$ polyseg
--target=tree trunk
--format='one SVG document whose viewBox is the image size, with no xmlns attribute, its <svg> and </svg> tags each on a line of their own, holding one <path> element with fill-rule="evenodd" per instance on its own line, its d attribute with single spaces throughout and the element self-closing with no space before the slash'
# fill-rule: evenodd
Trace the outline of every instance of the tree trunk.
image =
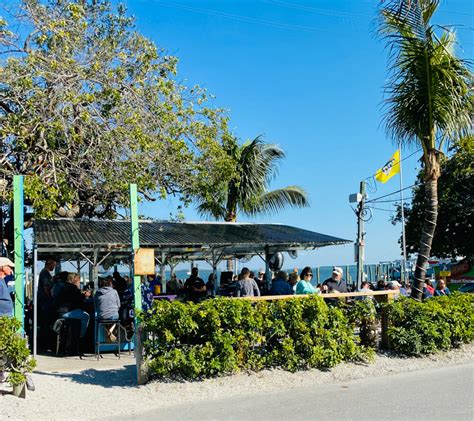
<svg viewBox="0 0 474 421">
<path fill-rule="evenodd" d="M 236 221 L 236 212 L 232 210 L 228 210 L 228 214 L 226 216 L 225 221 L 228 222 L 235 223 Z M 231 271 L 234 272 L 234 261 L 233 259 L 229 259 L 226 261 L 227 271 Z"/>
<path fill-rule="evenodd" d="M 433 150 L 429 150 L 425 158 L 425 176 L 424 180 L 425 190 L 425 215 L 420 244 L 419 253 L 417 259 L 414 277 L 414 281 L 412 287 L 411 297 L 419 301 L 422 299 L 425 277 L 431 250 L 432 242 L 436 227 L 438 211 L 438 179 L 440 175 L 440 168 L 438 151 Z"/>
</svg>

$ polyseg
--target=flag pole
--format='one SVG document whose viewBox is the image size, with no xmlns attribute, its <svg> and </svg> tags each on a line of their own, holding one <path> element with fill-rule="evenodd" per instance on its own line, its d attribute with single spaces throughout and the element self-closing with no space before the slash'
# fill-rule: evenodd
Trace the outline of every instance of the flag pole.
<svg viewBox="0 0 474 421">
<path fill-rule="evenodd" d="M 399 161 L 400 159 L 399 166 L 400 170 L 399 174 L 400 184 L 400 193 L 401 211 L 402 233 L 402 243 L 403 257 L 401 271 L 401 279 L 402 283 L 405 282 L 406 269 L 407 259 L 406 248 L 405 225 L 404 207 L 403 184 L 402 161 L 401 145 L 399 145 Z"/>
</svg>

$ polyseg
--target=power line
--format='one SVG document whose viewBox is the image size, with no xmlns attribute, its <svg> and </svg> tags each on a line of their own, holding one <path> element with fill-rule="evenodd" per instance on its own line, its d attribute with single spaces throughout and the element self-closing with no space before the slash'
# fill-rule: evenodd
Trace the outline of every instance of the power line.
<svg viewBox="0 0 474 421">
<path fill-rule="evenodd" d="M 371 17 L 371 15 L 365 14 L 347 12 L 328 9 L 324 9 L 298 4 L 290 3 L 282 1 L 274 0 L 263 0 L 267 3 L 270 3 L 281 6 L 296 9 L 327 15 L 331 16 L 344 17 Z"/>
<path fill-rule="evenodd" d="M 401 192 L 402 191 L 406 191 L 404 190 L 410 189 L 415 186 L 420 185 L 415 183 L 415 184 L 412 185 L 385 195 L 379 197 L 374 199 L 368 200 L 367 199 L 366 203 L 371 203 L 383 198 L 388 197 Z"/>
<path fill-rule="evenodd" d="M 255 18 L 214 10 L 172 3 L 155 0 L 149 0 L 158 5 L 180 9 L 195 12 L 207 14 L 245 22 L 280 28 L 280 29 L 297 30 L 316 33 L 325 32 L 330 32 L 325 29 L 298 25 L 295 25 L 277 22 L 265 20 L 266 19 Z"/>
<path fill-rule="evenodd" d="M 370 205 L 370 209 L 381 211 L 382 211 L 393 213 L 397 211 L 394 209 L 390 210 L 392 209 L 387 209 L 379 208 L 371 206 Z"/>
<path fill-rule="evenodd" d="M 371 203 L 391 203 L 398 202 L 401 200 L 399 199 L 395 199 L 393 200 L 387 200 L 383 201 L 383 200 L 381 201 L 377 200 L 372 202 L 371 200 Z M 408 198 L 404 198 L 404 202 L 406 200 L 411 200 L 415 197 L 410 197 Z"/>
</svg>

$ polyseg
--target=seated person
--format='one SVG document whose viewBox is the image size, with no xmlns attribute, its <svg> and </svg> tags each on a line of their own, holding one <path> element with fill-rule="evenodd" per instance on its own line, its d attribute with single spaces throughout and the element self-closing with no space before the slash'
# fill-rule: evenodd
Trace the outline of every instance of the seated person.
<svg viewBox="0 0 474 421">
<path fill-rule="evenodd" d="M 148 275 L 147 278 L 149 284 L 149 288 L 154 295 L 157 295 L 162 292 L 162 279 L 160 275 Z"/>
<path fill-rule="evenodd" d="M 200 302 L 204 297 L 205 299 L 207 291 L 206 286 L 204 282 L 198 275 L 199 271 L 197 267 L 193 267 L 191 272 L 191 276 L 186 280 L 184 287 L 187 293 L 187 301 Z"/>
<path fill-rule="evenodd" d="M 119 320 L 120 299 L 117 291 L 113 287 L 113 280 L 110 278 L 108 278 L 103 281 L 101 289 L 99 288 L 94 297 L 95 308 L 98 320 Z"/>
<path fill-rule="evenodd" d="M 300 280 L 297 284 L 296 289 L 296 294 L 300 295 L 309 294 L 319 294 L 320 292 L 319 288 L 315 288 L 311 283 L 312 278 L 313 276 L 312 271 L 310 267 L 305 267 L 302 271 L 300 275 Z M 295 273 L 290 274 L 295 276 Z"/>
<path fill-rule="evenodd" d="M 279 271 L 275 279 L 273 279 L 272 284 L 270 290 L 270 295 L 293 295 L 293 290 L 291 286 L 288 281 L 288 275 L 286 271 Z"/>
<path fill-rule="evenodd" d="M 289 277 L 289 282 L 292 287 L 293 291 L 293 293 L 297 293 L 297 287 L 301 279 L 300 280 L 300 276 L 298 273 L 292 272 Z"/>
<path fill-rule="evenodd" d="M 342 278 L 343 274 L 342 268 L 338 267 L 334 267 L 331 278 L 326 279 L 322 284 L 327 285 L 330 293 L 334 292 L 347 293 L 348 291 L 347 285 L 346 281 Z"/>
<path fill-rule="evenodd" d="M 169 293 L 176 294 L 183 288 L 183 284 L 182 284 L 181 280 L 178 279 L 176 274 L 174 273 L 173 273 L 170 280 L 167 283 L 167 290 Z"/>
<path fill-rule="evenodd" d="M 122 297 L 128 287 L 127 282 L 120 274 L 118 271 L 114 271 L 112 277 L 113 275 L 113 284 L 119 295 L 119 297 Z"/>
<path fill-rule="evenodd" d="M 106 278 L 97 292 L 94 297 L 95 308 L 98 320 L 119 320 L 119 310 L 121 305 L 119 296 L 116 290 L 112 288 L 113 282 L 112 278 Z M 107 338 L 112 342 L 116 342 L 116 337 L 113 333 L 116 325 L 115 324 L 106 329 Z"/>
<path fill-rule="evenodd" d="M 241 279 L 237 282 L 236 291 L 236 297 L 243 297 L 250 296 L 248 297 L 256 296 L 260 296 L 260 291 L 256 282 L 253 278 L 250 278 L 250 271 L 248 268 L 244 267 L 241 272 L 240 277 Z"/>
<path fill-rule="evenodd" d="M 211 273 L 208 278 L 206 285 L 207 294 L 211 296 L 215 295 L 214 294 L 215 286 L 216 275 L 213 273 Z"/>
<path fill-rule="evenodd" d="M 446 286 L 444 279 L 440 279 L 437 283 L 434 295 L 437 296 L 451 295 L 449 288 L 447 287 Z"/>
<path fill-rule="evenodd" d="M 80 338 L 84 337 L 89 323 L 89 314 L 83 310 L 84 306 L 85 295 L 80 291 L 80 276 L 76 273 L 69 273 L 64 287 L 59 291 L 57 299 L 57 313 L 63 318 L 77 319 L 81 321 L 81 329 Z"/>
</svg>

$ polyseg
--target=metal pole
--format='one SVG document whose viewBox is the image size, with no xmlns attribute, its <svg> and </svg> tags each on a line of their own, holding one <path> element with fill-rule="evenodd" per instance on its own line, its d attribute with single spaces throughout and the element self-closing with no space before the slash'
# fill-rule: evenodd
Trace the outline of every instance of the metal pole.
<svg viewBox="0 0 474 421">
<path fill-rule="evenodd" d="M 365 181 L 360 181 L 360 187 L 361 201 L 359 202 L 357 214 L 358 218 L 358 225 L 357 248 L 357 287 L 358 291 L 361 287 L 361 284 L 364 280 L 364 236 L 365 238 L 363 217 L 365 202 Z"/>
<path fill-rule="evenodd" d="M 165 253 L 163 250 L 161 253 L 161 268 L 160 266 L 161 272 L 161 291 L 162 293 L 166 293 L 166 269 L 165 262 L 166 258 Z"/>
<path fill-rule="evenodd" d="M 36 358 L 37 352 L 37 300 L 38 284 L 37 261 L 37 248 L 34 244 L 33 255 L 33 358 Z"/>
<path fill-rule="evenodd" d="M 24 199 L 23 176 L 19 175 L 14 175 L 14 243 L 15 277 L 15 306 L 14 310 L 15 318 L 20 321 L 21 325 L 20 331 L 24 335 L 24 290 L 25 286 L 24 271 Z"/>
<path fill-rule="evenodd" d="M 401 211 L 402 233 L 402 243 L 403 255 L 401 271 L 401 279 L 402 285 L 405 281 L 407 256 L 406 251 L 405 223 L 404 206 L 403 185 L 402 162 L 401 147 L 399 148 L 400 152 L 400 166 L 399 164 L 400 170 L 400 193 Z"/>
<path fill-rule="evenodd" d="M 272 273 L 269 266 L 269 261 L 270 257 L 269 248 L 268 246 L 265 246 L 265 281 L 267 290 L 269 291 L 271 287 L 272 279 Z"/>
</svg>

